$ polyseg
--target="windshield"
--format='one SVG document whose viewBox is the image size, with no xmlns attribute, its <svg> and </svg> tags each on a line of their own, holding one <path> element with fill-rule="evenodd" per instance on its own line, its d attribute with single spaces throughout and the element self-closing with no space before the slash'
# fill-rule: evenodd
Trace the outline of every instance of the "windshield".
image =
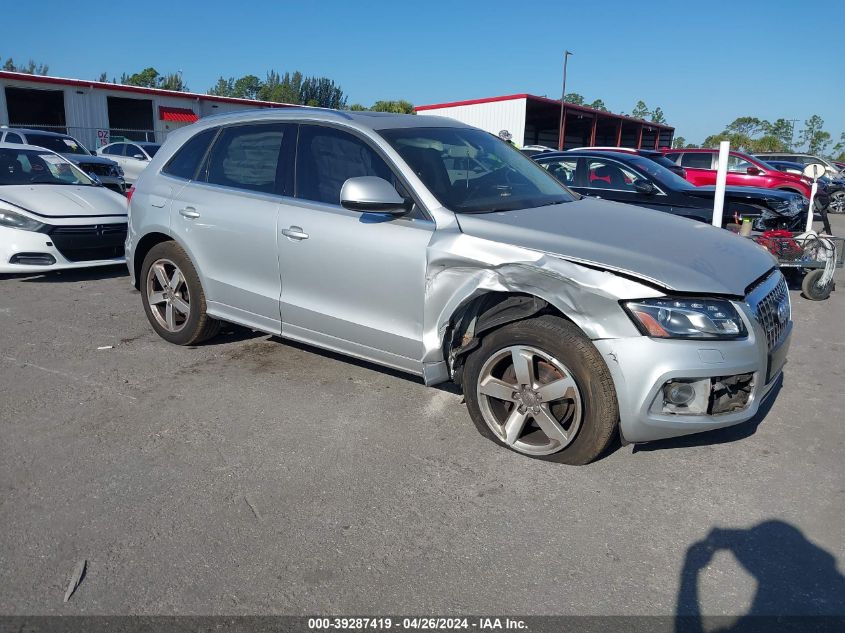
<svg viewBox="0 0 845 633">
<path fill-rule="evenodd" d="M 161 145 L 153 144 L 143 145 L 143 148 L 151 159 L 156 153 L 160 149 Z"/>
<path fill-rule="evenodd" d="M 68 136 L 54 136 L 46 134 L 27 133 L 27 144 L 46 148 L 58 153 L 68 154 L 91 155 L 78 141 Z"/>
<path fill-rule="evenodd" d="M 94 181 L 73 164 L 60 156 L 51 152 L 23 149 L 0 148 L 0 185 L 44 184 L 59 185 L 74 185 L 95 186 Z"/>
<path fill-rule="evenodd" d="M 651 159 L 636 155 L 628 155 L 627 160 L 632 165 L 673 189 L 687 189 L 694 186 L 688 181 L 681 177 L 677 174 Z"/>
<path fill-rule="evenodd" d="M 458 213 L 481 213 L 529 208 L 573 201 L 575 196 L 544 170 L 513 147 L 489 133 L 469 128 L 405 128 L 379 131 L 380 133 L 400 155 L 442 205 Z"/>
</svg>

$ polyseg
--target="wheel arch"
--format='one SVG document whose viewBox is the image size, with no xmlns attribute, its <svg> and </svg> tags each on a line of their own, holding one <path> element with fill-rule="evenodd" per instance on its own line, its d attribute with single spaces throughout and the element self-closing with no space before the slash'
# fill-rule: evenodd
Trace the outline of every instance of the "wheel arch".
<svg viewBox="0 0 845 633">
<path fill-rule="evenodd" d="M 484 336 L 508 324 L 547 314 L 559 317 L 572 323 L 581 329 L 576 322 L 557 306 L 542 296 L 526 292 L 498 291 L 490 290 L 474 296 L 459 305 L 449 318 L 442 345 L 443 355 L 449 367 L 453 380 L 460 386 L 466 355 L 479 345 Z"/>
<path fill-rule="evenodd" d="M 133 259 L 132 264 L 136 289 L 140 289 L 141 284 L 140 277 L 141 269 L 144 260 L 147 254 L 157 244 L 169 241 L 177 241 L 170 235 L 156 231 L 145 234 L 139 241 L 137 245 L 133 250 Z"/>
</svg>

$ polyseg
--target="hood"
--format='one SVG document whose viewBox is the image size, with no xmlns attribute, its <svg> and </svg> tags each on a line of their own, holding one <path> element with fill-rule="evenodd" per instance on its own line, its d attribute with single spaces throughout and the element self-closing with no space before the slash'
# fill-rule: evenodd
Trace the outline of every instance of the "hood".
<svg viewBox="0 0 845 633">
<path fill-rule="evenodd" d="M 118 165 L 115 161 L 101 156 L 93 155 L 67 154 L 62 154 L 63 157 L 77 164 L 83 163 L 90 164 L 97 164 L 114 166 Z"/>
<path fill-rule="evenodd" d="M 33 185 L 10 185 L 0 186 L 0 201 L 7 202 L 42 218 L 60 218 L 114 216 L 127 216 L 127 199 L 104 187 L 63 185 L 35 184 Z"/>
<path fill-rule="evenodd" d="M 726 197 L 736 200 L 766 200 L 774 202 L 781 202 L 785 203 L 801 194 L 794 193 L 796 192 L 762 188 L 735 186 L 727 186 L 725 189 Z M 684 191 L 690 195 L 711 199 L 715 197 L 715 186 L 693 186 Z"/>
<path fill-rule="evenodd" d="M 712 226 L 661 212 L 619 203 L 585 197 L 580 200 L 547 207 L 483 214 L 457 214 L 461 231 L 472 236 L 545 252 L 567 259 L 626 274 L 655 284 L 668 290 L 691 293 L 744 296 L 748 287 L 775 266 L 775 260 L 768 252 L 749 240 Z"/>
</svg>

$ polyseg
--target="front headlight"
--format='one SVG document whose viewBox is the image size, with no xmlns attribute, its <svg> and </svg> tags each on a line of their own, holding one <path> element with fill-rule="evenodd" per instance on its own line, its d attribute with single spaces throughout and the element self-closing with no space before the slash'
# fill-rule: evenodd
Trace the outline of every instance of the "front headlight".
<svg viewBox="0 0 845 633">
<path fill-rule="evenodd" d="M 113 171 L 115 171 L 117 176 L 122 177 L 124 176 L 124 171 L 121 166 L 117 165 L 113 167 Z"/>
<path fill-rule="evenodd" d="M 745 337 L 747 333 L 743 320 L 734 306 L 728 300 L 714 299 L 665 297 L 634 301 L 630 301 L 623 304 L 634 322 L 644 335 L 660 338 L 708 339 L 732 339 Z"/>
<path fill-rule="evenodd" d="M 33 219 L 4 207 L 0 207 L 0 226 L 30 231 L 36 231 L 41 228 L 43 224 Z"/>
</svg>

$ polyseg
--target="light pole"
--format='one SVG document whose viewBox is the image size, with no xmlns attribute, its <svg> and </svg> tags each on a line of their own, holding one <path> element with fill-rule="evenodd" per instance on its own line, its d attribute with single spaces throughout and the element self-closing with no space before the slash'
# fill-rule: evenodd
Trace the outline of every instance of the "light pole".
<svg viewBox="0 0 845 633">
<path fill-rule="evenodd" d="M 567 62 L 569 56 L 575 54 L 567 50 L 566 50 L 564 55 L 563 74 L 563 79 L 561 103 L 559 127 L 559 150 L 563 150 L 564 142 L 563 134 L 564 122 L 564 112 L 565 108 L 564 103 L 566 92 Z"/>
</svg>

